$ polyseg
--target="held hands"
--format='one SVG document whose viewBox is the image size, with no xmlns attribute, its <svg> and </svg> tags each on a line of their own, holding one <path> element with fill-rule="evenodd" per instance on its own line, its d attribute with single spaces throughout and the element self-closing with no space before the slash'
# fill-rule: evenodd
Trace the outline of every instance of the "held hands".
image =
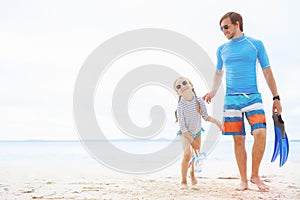
<svg viewBox="0 0 300 200">
<path fill-rule="evenodd" d="M 201 98 L 209 104 L 210 102 L 211 104 L 212 99 L 215 95 L 215 93 L 211 91 L 211 92 L 206 93 L 206 94 Z"/>
</svg>

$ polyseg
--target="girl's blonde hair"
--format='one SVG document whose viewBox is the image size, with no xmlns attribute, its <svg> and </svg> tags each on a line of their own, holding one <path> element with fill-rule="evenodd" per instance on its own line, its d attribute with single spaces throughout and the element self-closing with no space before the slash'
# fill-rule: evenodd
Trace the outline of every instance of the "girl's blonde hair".
<svg viewBox="0 0 300 200">
<path fill-rule="evenodd" d="M 194 89 L 193 85 L 189 79 L 185 77 L 180 77 L 176 79 L 173 84 L 174 89 L 177 93 L 176 84 L 176 82 L 180 79 L 185 79 L 190 85 L 191 83 L 192 89 L 192 91 L 194 95 L 196 98 L 197 110 L 200 115 L 202 115 L 201 108 L 201 106 L 198 100 L 198 98 Z M 177 111 L 176 109 L 175 113 L 175 117 L 176 121 L 174 122 L 178 122 Z M 178 103 L 181 101 L 182 96 L 179 96 Z"/>
</svg>

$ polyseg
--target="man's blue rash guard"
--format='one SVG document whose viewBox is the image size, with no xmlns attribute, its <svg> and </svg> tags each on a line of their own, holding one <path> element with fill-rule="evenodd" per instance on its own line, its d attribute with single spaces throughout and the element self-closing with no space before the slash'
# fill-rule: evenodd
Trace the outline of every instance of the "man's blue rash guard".
<svg viewBox="0 0 300 200">
<path fill-rule="evenodd" d="M 258 60 L 262 69 L 264 69 L 270 66 L 268 57 L 265 49 L 263 43 L 259 40 L 244 35 L 240 37 L 232 39 L 228 42 L 220 46 L 217 51 L 217 70 L 222 70 L 225 66 L 226 76 L 226 95 L 232 94 L 251 93 L 258 93 L 257 85 L 256 70 L 256 64 Z"/>
</svg>

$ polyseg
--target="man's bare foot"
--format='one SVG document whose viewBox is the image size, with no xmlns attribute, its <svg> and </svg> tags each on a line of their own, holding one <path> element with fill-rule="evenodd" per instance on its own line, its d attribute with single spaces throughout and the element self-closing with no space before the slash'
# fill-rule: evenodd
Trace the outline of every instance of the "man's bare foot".
<svg viewBox="0 0 300 200">
<path fill-rule="evenodd" d="M 238 191 L 243 191 L 248 189 L 248 181 L 246 182 L 241 181 L 239 187 L 235 189 Z"/>
<path fill-rule="evenodd" d="M 253 177 L 250 179 L 251 183 L 256 184 L 259 190 L 259 191 L 264 192 L 268 192 L 270 188 L 269 187 L 268 185 L 264 184 L 262 180 L 261 181 L 260 177 Z"/>
<path fill-rule="evenodd" d="M 196 176 L 191 176 L 191 181 L 192 185 L 196 185 L 198 182 L 196 178 L 194 177 Z"/>
</svg>

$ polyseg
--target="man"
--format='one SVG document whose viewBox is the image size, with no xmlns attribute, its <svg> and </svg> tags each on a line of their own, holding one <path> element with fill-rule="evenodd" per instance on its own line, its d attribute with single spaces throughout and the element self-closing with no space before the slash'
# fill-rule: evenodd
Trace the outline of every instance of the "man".
<svg viewBox="0 0 300 200">
<path fill-rule="evenodd" d="M 228 12 L 220 19 L 220 28 L 229 41 L 218 48 L 217 53 L 217 67 L 214 77 L 212 90 L 202 97 L 209 104 L 215 95 L 221 83 L 223 74 L 223 66 L 226 70 L 226 93 L 224 105 L 224 121 L 222 135 L 233 135 L 235 155 L 240 174 L 241 180 L 240 184 L 237 190 L 244 190 L 248 189 L 247 171 L 247 153 L 245 147 L 244 117 L 245 115 L 251 127 L 251 133 L 254 138 L 254 143 L 252 149 L 252 172 L 250 180 L 252 183 L 256 184 L 260 191 L 269 191 L 269 186 L 263 183 L 259 176 L 259 169 L 265 149 L 266 137 L 266 124 L 265 113 L 263 108 L 261 94 L 258 92 L 257 85 L 256 64 L 258 59 L 266 81 L 270 89 L 273 96 L 273 114 L 276 109 L 280 116 L 282 110 L 276 84 L 263 43 L 259 40 L 244 35 L 243 30 L 243 21 L 241 15 L 235 12 Z"/>
</svg>

